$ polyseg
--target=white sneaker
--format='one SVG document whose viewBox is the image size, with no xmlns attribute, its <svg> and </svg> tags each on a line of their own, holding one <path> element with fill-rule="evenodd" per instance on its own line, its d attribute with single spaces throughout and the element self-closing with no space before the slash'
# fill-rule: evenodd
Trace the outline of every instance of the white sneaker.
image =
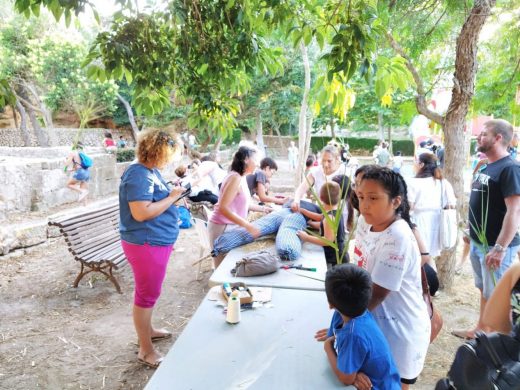
<svg viewBox="0 0 520 390">
<path fill-rule="evenodd" d="M 89 192 L 88 190 L 82 190 L 79 196 L 78 201 L 79 202 L 80 202 L 86 198 Z"/>
</svg>

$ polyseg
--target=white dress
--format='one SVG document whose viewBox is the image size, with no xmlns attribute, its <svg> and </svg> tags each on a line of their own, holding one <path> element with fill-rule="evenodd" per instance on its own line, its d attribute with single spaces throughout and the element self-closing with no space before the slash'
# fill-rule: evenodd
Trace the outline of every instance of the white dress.
<svg viewBox="0 0 520 390">
<path fill-rule="evenodd" d="M 411 214 L 412 221 L 415 223 L 428 252 L 432 257 L 439 256 L 441 252 L 440 234 L 440 220 L 441 210 L 443 207 L 456 205 L 456 200 L 452 186 L 447 180 L 443 179 L 442 182 L 431 177 L 425 178 L 411 178 L 407 180 L 408 186 L 408 199 L 410 203 L 414 203 L 414 208 Z M 441 187 L 444 192 L 442 195 L 441 191 Z M 435 268 L 435 264 L 431 265 Z"/>
<path fill-rule="evenodd" d="M 421 270 L 421 262 L 419 250 L 413 234 L 409 226 L 403 219 L 396 221 L 385 230 L 381 232 L 371 232 L 371 227 L 364 220 L 358 221 L 356 232 L 356 243 L 354 253 L 354 262 L 367 270 L 370 274 L 374 283 L 390 291 L 382 303 L 375 308 L 372 313 L 388 342 L 399 372 L 402 378 L 413 379 L 417 377 L 423 369 L 424 363 L 430 340 L 430 321 L 425 303 L 422 297 Z"/>
</svg>

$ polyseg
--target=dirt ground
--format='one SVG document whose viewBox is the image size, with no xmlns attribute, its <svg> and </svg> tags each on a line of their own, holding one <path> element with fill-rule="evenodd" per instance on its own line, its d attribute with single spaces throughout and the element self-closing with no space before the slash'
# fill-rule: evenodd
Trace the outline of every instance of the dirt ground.
<svg viewBox="0 0 520 390">
<path fill-rule="evenodd" d="M 70 286 L 79 269 L 79 264 L 72 259 L 62 239 L 57 239 L 44 246 L 37 246 L 18 257 L 0 258 L 0 389 L 142 389 L 154 371 L 137 363 L 135 337 L 131 315 L 133 280 L 129 266 L 116 272 L 124 293 L 118 294 L 111 283 L 100 276 L 85 277 L 77 290 Z M 166 354 L 208 290 L 207 283 L 209 271 L 204 272 L 200 281 L 196 281 L 196 269 L 191 265 L 200 255 L 194 228 L 182 231 L 169 267 L 162 294 L 155 311 L 155 325 L 173 330 L 174 338 L 156 344 L 161 353 Z M 425 368 L 415 389 L 433 389 L 436 380 L 446 373 L 455 351 L 462 341 L 448 334 L 451 329 L 472 325 L 477 316 L 478 296 L 473 284 L 469 264 L 466 264 L 462 274 L 456 276 L 455 289 L 451 293 L 441 292 L 434 302 L 443 314 L 445 325 L 438 339 L 431 345 Z"/>
</svg>

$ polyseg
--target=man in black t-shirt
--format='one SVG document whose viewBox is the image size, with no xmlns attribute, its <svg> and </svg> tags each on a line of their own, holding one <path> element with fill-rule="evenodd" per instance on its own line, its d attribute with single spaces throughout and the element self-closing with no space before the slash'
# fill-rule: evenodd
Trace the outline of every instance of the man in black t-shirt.
<svg viewBox="0 0 520 390">
<path fill-rule="evenodd" d="M 246 177 L 247 184 L 250 191 L 251 196 L 256 194 L 261 202 L 266 203 L 284 204 L 287 199 L 286 197 L 270 196 L 269 193 L 270 177 L 277 171 L 278 167 L 275 161 L 271 157 L 266 157 L 260 161 L 260 169 L 251 174 Z"/>
<path fill-rule="evenodd" d="M 476 287 L 481 290 L 481 300 L 479 321 L 475 329 L 467 331 L 452 331 L 454 335 L 466 338 L 473 338 L 476 330 L 485 329 L 484 325 L 481 321 L 485 306 L 494 288 L 494 278 L 497 282 L 509 267 L 520 248 L 520 238 L 517 232 L 520 222 L 520 165 L 509 156 L 508 147 L 513 135 L 513 127 L 506 120 L 492 120 L 485 123 L 483 130 L 477 139 L 479 151 L 485 153 L 488 160 L 487 166 L 482 170 L 474 175 L 471 192 L 469 217 L 471 242 L 470 247 L 470 254 Z"/>
</svg>

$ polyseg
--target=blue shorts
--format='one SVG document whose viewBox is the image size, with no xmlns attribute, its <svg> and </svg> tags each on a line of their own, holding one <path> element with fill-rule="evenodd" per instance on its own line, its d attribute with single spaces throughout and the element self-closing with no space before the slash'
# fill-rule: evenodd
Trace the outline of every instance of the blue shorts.
<svg viewBox="0 0 520 390">
<path fill-rule="evenodd" d="M 473 241 L 470 242 L 470 256 L 475 282 L 475 286 L 481 290 L 485 299 L 489 299 L 495 287 L 491 273 L 491 272 L 487 267 L 485 261 L 485 255 L 479 246 Z M 504 257 L 499 268 L 494 270 L 495 280 L 497 282 L 511 265 L 516 255 L 520 248 L 520 244 L 519 246 L 508 247 Z"/>
<path fill-rule="evenodd" d="M 74 172 L 72 178 L 77 181 L 81 182 L 85 182 L 89 181 L 90 177 L 90 173 L 88 169 L 87 169 L 80 168 L 75 171 Z"/>
</svg>

